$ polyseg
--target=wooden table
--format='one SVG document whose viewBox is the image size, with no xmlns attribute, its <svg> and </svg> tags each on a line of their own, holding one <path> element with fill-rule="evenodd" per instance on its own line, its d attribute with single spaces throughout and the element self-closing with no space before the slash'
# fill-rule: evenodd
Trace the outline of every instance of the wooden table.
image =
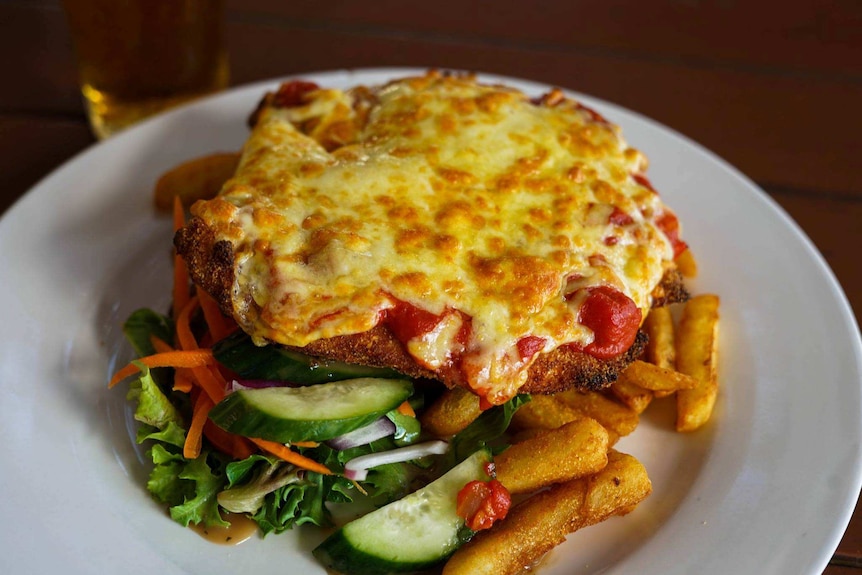
<svg viewBox="0 0 862 575">
<path fill-rule="evenodd" d="M 512 0 L 437 0 L 421 3 L 386 0 L 334 3 L 339 9 L 323 9 L 318 2 L 266 0 L 228 0 L 229 36 L 233 84 L 312 71 L 350 67 L 410 66 L 470 69 L 528 78 L 581 91 L 641 112 L 705 145 L 757 182 L 801 225 L 823 254 L 844 287 L 859 320 L 862 309 L 862 268 L 859 261 L 862 233 L 862 4 L 851 0 L 787 0 L 783 3 L 694 0 L 630 0 L 554 1 L 529 4 Z M 77 88 L 74 59 L 58 0 L 0 0 L 0 54 L 5 55 L 0 93 L 0 212 L 54 168 L 94 142 L 85 121 Z M 856 513 L 825 574 L 862 575 L 862 512 Z"/>
</svg>

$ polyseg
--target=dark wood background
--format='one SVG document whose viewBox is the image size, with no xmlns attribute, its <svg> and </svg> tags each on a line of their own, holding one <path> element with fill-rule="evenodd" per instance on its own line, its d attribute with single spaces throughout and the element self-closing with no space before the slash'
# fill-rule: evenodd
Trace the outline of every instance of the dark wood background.
<svg viewBox="0 0 862 575">
<path fill-rule="evenodd" d="M 228 33 L 233 85 L 296 73 L 351 67 L 418 66 L 470 69 L 521 77 L 575 89 L 641 112 L 705 145 L 756 181 L 799 223 L 827 259 L 844 288 L 859 320 L 862 309 L 862 175 L 862 2 L 855 0 L 744 1 L 740 0 L 559 0 L 542 2 L 442 0 L 411 2 L 404 0 L 334 1 L 228 0 Z M 0 0 L 0 53 L 3 57 L 0 97 L 0 213 L 52 169 L 92 143 L 77 88 L 73 54 L 59 0 Z M 826 573 L 830 575 L 862 575 L 862 511 L 855 516 Z"/>
</svg>

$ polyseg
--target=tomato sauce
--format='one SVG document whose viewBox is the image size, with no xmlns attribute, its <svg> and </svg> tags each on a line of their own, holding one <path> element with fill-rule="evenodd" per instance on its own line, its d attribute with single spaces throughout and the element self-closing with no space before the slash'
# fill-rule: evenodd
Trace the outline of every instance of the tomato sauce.
<svg viewBox="0 0 862 575">
<path fill-rule="evenodd" d="M 273 97 L 273 106 L 278 107 L 295 107 L 304 103 L 304 96 L 309 92 L 320 89 L 318 84 L 311 82 L 297 80 L 283 83 Z"/>
<path fill-rule="evenodd" d="M 656 221 L 656 225 L 668 238 L 674 250 L 674 258 L 678 257 L 680 254 L 688 248 L 687 244 L 680 239 L 680 225 L 676 216 L 671 212 L 664 212 Z"/>
<path fill-rule="evenodd" d="M 416 337 L 421 336 L 433 330 L 443 319 L 443 315 L 438 315 L 421 309 L 406 302 L 398 301 L 394 307 L 386 310 L 384 316 L 383 321 L 396 337 L 400 341 L 405 343 Z"/>
<path fill-rule="evenodd" d="M 546 343 L 546 339 L 538 336 L 525 336 L 518 340 L 516 346 L 522 361 L 527 361 L 542 350 Z"/>
<path fill-rule="evenodd" d="M 650 181 L 645 175 L 641 174 L 632 174 L 632 177 L 637 183 L 655 193 L 658 193 L 653 186 Z"/>
<path fill-rule="evenodd" d="M 624 353 L 633 344 L 640 326 L 642 315 L 640 310 L 630 298 L 615 288 L 608 286 L 586 287 L 587 295 L 578 313 L 577 321 L 593 331 L 595 340 L 585 346 L 574 343 L 568 345 L 600 359 L 609 359 Z M 433 331 L 449 314 L 462 312 L 448 310 L 441 314 L 434 314 L 403 301 L 395 300 L 395 305 L 381 313 L 379 322 L 387 327 L 400 342 L 406 344 L 415 338 L 423 336 Z M 454 348 L 448 356 L 446 364 L 438 370 L 442 373 L 447 373 L 460 380 L 470 380 L 464 372 L 464 359 L 472 328 L 469 316 L 461 314 L 463 321 Z M 548 339 L 539 336 L 527 335 L 519 339 L 515 345 L 520 361 L 527 363 L 545 348 Z M 483 409 L 490 407 L 490 403 L 483 401 Z M 566 297 L 571 298 L 583 290 L 579 290 Z M 475 390 L 479 396 L 483 395 L 481 390 Z"/>
<path fill-rule="evenodd" d="M 614 206 L 613 212 L 609 215 L 609 223 L 615 225 L 619 226 L 623 226 L 630 225 L 634 223 L 634 219 L 628 214 L 623 211 L 618 207 Z"/>
<path fill-rule="evenodd" d="M 474 531 L 478 531 L 490 528 L 495 522 L 505 518 L 511 505 L 511 496 L 505 486 L 496 479 L 487 482 L 478 480 L 469 482 L 458 492 L 456 511 L 458 515 L 464 519 L 467 527 Z"/>
<path fill-rule="evenodd" d="M 629 349 L 634 342 L 641 323 L 642 315 L 640 310 L 630 298 L 615 288 L 608 286 L 589 287 L 587 297 L 579 310 L 578 321 L 589 328 L 594 332 L 594 341 L 583 348 L 583 351 L 600 359 L 609 359 L 617 356 Z"/>
</svg>

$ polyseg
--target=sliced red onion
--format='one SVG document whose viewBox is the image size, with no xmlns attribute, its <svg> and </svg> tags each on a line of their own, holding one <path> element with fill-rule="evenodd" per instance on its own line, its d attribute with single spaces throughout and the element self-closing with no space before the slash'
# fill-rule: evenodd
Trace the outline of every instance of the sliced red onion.
<svg viewBox="0 0 862 575">
<path fill-rule="evenodd" d="M 250 387 L 242 384 L 237 380 L 232 380 L 230 386 L 230 390 L 229 390 L 231 393 L 237 391 L 249 389 L 253 389 Z"/>
<path fill-rule="evenodd" d="M 242 380 L 233 380 L 231 383 L 231 391 L 254 389 L 260 389 L 274 387 L 297 387 L 297 385 L 291 382 L 271 380 L 244 379 Z"/>
<path fill-rule="evenodd" d="M 396 428 L 395 424 L 384 415 L 372 423 L 325 442 L 330 447 L 339 451 L 367 444 L 379 439 L 391 435 L 395 432 Z"/>
<path fill-rule="evenodd" d="M 395 463 L 413 460 L 434 454 L 439 455 L 447 452 L 449 447 L 447 442 L 440 440 L 434 440 L 383 452 L 368 454 L 354 458 L 346 463 L 344 475 L 349 479 L 359 481 L 366 480 L 368 469 L 391 463 Z"/>
</svg>

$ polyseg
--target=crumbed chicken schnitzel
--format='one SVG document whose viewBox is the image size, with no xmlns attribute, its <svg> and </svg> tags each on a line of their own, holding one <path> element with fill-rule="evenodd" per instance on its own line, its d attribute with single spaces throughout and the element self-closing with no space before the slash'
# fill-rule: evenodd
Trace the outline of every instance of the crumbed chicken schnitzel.
<svg viewBox="0 0 862 575">
<path fill-rule="evenodd" d="M 325 89 L 303 82 L 288 82 L 261 103 L 236 173 L 216 198 L 193 205 L 191 222 L 174 237 L 177 250 L 186 260 L 194 282 L 209 293 L 258 344 L 286 345 L 316 356 L 369 365 L 391 367 L 410 376 L 436 379 L 451 387 L 461 384 L 495 405 L 519 392 L 548 393 L 570 388 L 599 389 L 614 381 L 617 373 L 641 354 L 646 338 L 638 329 L 650 308 L 687 299 L 687 293 L 673 260 L 684 248 L 677 219 L 645 177 L 646 159 L 623 141 L 619 129 L 592 110 L 556 91 L 532 100 L 516 89 L 478 83 L 474 77 L 431 74 L 347 91 Z"/>
</svg>

